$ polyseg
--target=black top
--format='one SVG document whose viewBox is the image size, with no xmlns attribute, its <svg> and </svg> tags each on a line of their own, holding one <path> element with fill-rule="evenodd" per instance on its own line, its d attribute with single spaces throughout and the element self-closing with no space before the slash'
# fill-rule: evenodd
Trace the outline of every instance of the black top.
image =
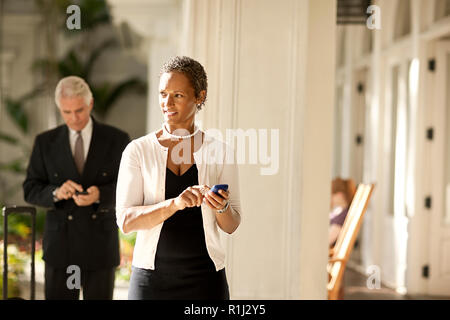
<svg viewBox="0 0 450 320">
<path fill-rule="evenodd" d="M 159 238 L 155 260 L 155 271 L 166 273 L 171 273 L 196 274 L 208 272 L 216 272 L 215 267 L 207 251 L 204 232 L 202 214 L 200 207 L 192 207 L 177 211 L 177 212 L 164 222 Z M 190 186 L 198 185 L 198 174 L 197 167 L 194 163 L 182 176 L 175 175 L 170 169 L 166 168 L 165 199 L 175 198 Z"/>
<path fill-rule="evenodd" d="M 331 219 L 330 220 L 330 225 L 332 224 L 336 224 L 342 227 L 345 221 L 345 219 L 348 213 L 348 209 L 350 208 L 344 208 L 346 209 L 342 209 L 342 211 Z"/>
</svg>

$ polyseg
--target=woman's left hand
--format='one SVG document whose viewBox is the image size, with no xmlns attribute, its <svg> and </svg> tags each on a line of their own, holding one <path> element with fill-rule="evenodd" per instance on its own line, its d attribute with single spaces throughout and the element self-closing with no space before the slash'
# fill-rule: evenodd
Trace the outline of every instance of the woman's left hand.
<svg viewBox="0 0 450 320">
<path fill-rule="evenodd" d="M 220 196 L 210 190 L 205 193 L 204 202 L 211 208 L 215 210 L 220 210 L 224 208 L 229 199 L 229 191 L 219 190 L 219 192 Z"/>
</svg>

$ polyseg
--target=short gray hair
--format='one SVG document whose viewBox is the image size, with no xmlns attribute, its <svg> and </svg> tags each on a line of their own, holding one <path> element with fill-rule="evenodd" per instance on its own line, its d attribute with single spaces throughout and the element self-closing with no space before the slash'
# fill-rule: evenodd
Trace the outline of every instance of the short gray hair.
<svg viewBox="0 0 450 320">
<path fill-rule="evenodd" d="M 179 72 L 185 75 L 189 80 L 194 90 L 195 95 L 196 99 L 200 97 L 200 92 L 205 89 L 205 96 L 203 100 L 196 108 L 200 111 L 205 104 L 207 89 L 207 75 L 203 66 L 197 61 L 189 57 L 185 56 L 175 56 L 168 60 L 162 67 L 160 71 L 160 76 L 164 73 Z"/>
<path fill-rule="evenodd" d="M 77 76 L 69 76 L 61 79 L 58 83 L 55 90 L 55 102 L 58 107 L 60 107 L 59 102 L 62 97 L 83 97 L 87 105 L 89 105 L 93 99 L 91 90 L 85 80 Z"/>
</svg>

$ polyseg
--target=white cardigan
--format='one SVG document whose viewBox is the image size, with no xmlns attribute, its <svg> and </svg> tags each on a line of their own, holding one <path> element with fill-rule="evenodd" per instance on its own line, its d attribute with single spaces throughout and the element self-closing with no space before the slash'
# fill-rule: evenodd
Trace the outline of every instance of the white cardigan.
<svg viewBox="0 0 450 320">
<path fill-rule="evenodd" d="M 157 139 L 156 131 L 132 141 L 128 145 L 122 155 L 117 183 L 116 198 L 116 213 L 117 223 L 122 233 L 126 215 L 132 212 L 137 212 L 137 207 L 159 203 L 165 200 L 165 185 L 168 148 L 161 145 Z M 228 184 L 230 193 L 230 206 L 233 211 L 241 214 L 238 169 L 235 152 L 230 146 L 205 133 L 202 145 L 193 155 L 198 171 L 198 179 L 199 185 L 205 184 L 211 187 L 215 184 Z M 201 209 L 207 250 L 215 266 L 217 271 L 223 269 L 225 265 L 225 251 L 224 244 L 221 238 L 221 234 L 225 234 L 217 224 L 215 211 L 202 202 Z M 150 229 L 138 231 L 133 256 L 132 265 L 139 268 L 155 270 L 155 257 L 158 242 L 163 223 Z"/>
</svg>

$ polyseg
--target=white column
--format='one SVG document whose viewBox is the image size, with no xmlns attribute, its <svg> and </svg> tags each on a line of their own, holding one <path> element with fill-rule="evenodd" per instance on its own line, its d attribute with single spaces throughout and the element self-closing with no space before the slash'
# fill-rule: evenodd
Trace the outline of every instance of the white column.
<svg viewBox="0 0 450 320">
<path fill-rule="evenodd" d="M 351 176 L 352 148 L 352 144 L 353 140 L 352 135 L 352 108 L 354 104 L 352 98 L 354 78 L 353 77 L 353 61 L 354 57 L 353 42 L 355 35 L 355 28 L 350 25 L 345 25 L 345 50 L 344 73 L 344 88 L 343 95 L 342 120 L 343 118 L 342 127 L 342 177 L 346 178 Z"/>
<path fill-rule="evenodd" d="M 332 129 L 333 124 L 335 64 L 335 37 L 336 1 L 309 1 L 307 49 L 305 94 L 302 137 L 304 142 L 301 155 L 302 169 L 300 173 L 302 182 L 299 200 L 301 204 L 300 245 L 300 298 L 307 299 L 319 299 L 326 298 L 326 291 L 323 287 L 327 282 L 326 268 L 328 249 L 328 225 L 329 195 L 331 188 Z"/>
<path fill-rule="evenodd" d="M 414 99 L 411 100 L 411 119 L 410 126 L 412 130 L 410 138 L 410 151 L 412 160 L 410 173 L 412 182 L 408 185 L 412 194 L 412 199 L 407 199 L 407 208 L 410 216 L 409 227 L 407 261 L 406 283 L 408 294 L 427 294 L 427 279 L 422 276 L 422 267 L 429 263 L 429 237 L 430 239 L 429 224 L 430 214 L 427 210 L 423 210 L 423 200 L 426 188 L 424 185 L 424 173 L 425 166 L 423 154 L 424 146 L 428 142 L 423 138 L 426 131 L 426 113 L 430 102 L 426 98 L 426 84 L 428 81 L 427 77 L 429 72 L 427 64 L 428 59 L 427 46 L 427 42 L 420 39 L 420 21 L 423 13 L 421 10 L 422 3 L 418 0 L 412 1 L 412 14 L 413 58 L 417 59 L 419 64 L 418 79 L 419 84 L 418 91 L 414 93 Z M 434 7 L 430 2 L 429 7 Z"/>
<path fill-rule="evenodd" d="M 272 154 L 271 162 L 278 158 L 278 169 L 273 175 L 261 175 L 261 169 L 270 165 L 250 164 L 247 152 L 246 164 L 240 166 L 240 183 L 243 214 L 241 227 L 228 240 L 227 274 L 232 299 L 326 299 L 328 240 L 328 216 L 331 175 L 332 117 L 334 101 L 334 78 L 336 1 L 286 0 L 282 1 L 238 0 L 221 1 L 185 0 L 183 4 L 183 40 L 179 53 L 192 56 L 205 66 L 209 81 L 208 99 L 205 109 L 198 115 L 205 129 L 218 128 L 224 133 L 227 128 L 250 130 L 267 130 L 270 143 L 275 143 L 270 137 L 271 128 L 279 131 L 278 154 Z"/>
<path fill-rule="evenodd" d="M 369 31 L 373 33 L 373 47 L 369 72 L 370 78 L 370 89 L 371 93 L 367 113 L 367 127 L 366 132 L 368 133 L 366 147 L 364 171 L 364 183 L 378 182 L 375 186 L 376 190 L 381 186 L 379 178 L 381 170 L 382 161 L 379 161 L 379 155 L 383 153 L 383 139 L 382 130 L 380 130 L 380 110 L 382 102 L 383 74 L 382 69 L 381 52 L 382 48 L 381 43 L 383 30 L 374 29 Z M 362 242 L 361 244 L 362 264 L 365 269 L 370 265 L 381 266 L 381 239 L 378 237 L 382 234 L 383 212 L 379 210 L 384 206 L 376 205 L 382 203 L 382 192 L 374 192 L 365 215 L 362 227 Z M 381 15 L 382 23 L 385 16 Z M 379 3 L 374 4 L 379 6 Z"/>
</svg>

